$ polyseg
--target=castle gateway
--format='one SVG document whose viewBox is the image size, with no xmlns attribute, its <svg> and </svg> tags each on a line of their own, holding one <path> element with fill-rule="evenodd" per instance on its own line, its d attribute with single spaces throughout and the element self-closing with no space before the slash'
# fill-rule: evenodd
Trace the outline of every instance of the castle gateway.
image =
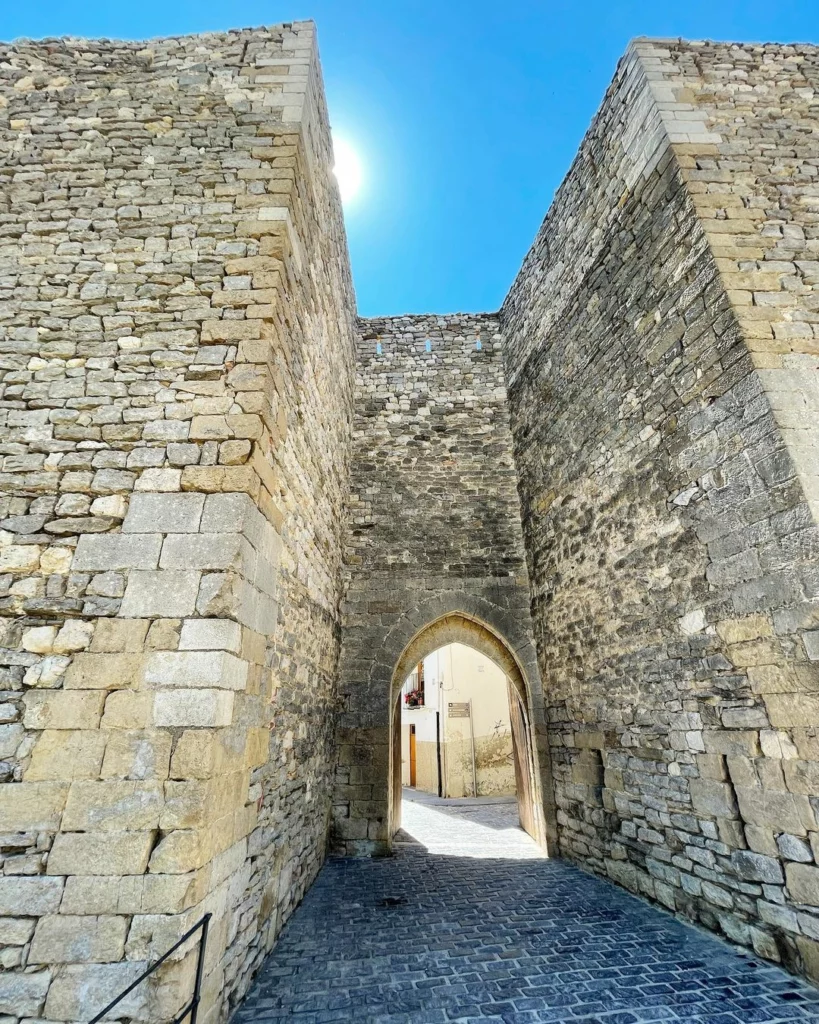
<svg viewBox="0 0 819 1024">
<path fill-rule="evenodd" d="M 639 40 L 630 46 L 500 312 L 357 320 L 313 24 L 303 23 L 139 43 L 54 39 L 0 47 L 0 345 L 3 375 L 0 570 L 3 652 L 0 925 L 2 1020 L 86 1021 L 207 912 L 212 914 L 199 1021 L 224 1021 L 331 850 L 356 856 L 386 854 L 397 826 L 396 701 L 403 675 L 442 641 L 478 648 L 503 668 L 518 699 L 529 830 L 543 846 L 815 980 L 819 965 L 819 49 Z M 136 1021 L 169 1021 L 190 996 L 197 949 L 184 947 L 121 1010 Z"/>
</svg>

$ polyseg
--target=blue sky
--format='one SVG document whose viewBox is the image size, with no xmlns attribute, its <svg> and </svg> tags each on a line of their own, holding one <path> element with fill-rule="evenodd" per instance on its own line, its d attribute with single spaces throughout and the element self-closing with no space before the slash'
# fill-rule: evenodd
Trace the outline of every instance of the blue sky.
<svg viewBox="0 0 819 1024">
<path fill-rule="evenodd" d="M 87 0 L 6 0 L 0 13 L 0 39 L 69 34 L 137 39 L 309 18 L 316 19 L 332 124 L 359 152 L 366 178 L 358 197 L 347 206 L 346 219 L 359 308 L 362 315 L 493 310 L 499 306 L 600 101 L 628 40 L 637 35 L 757 41 L 819 41 L 819 0 L 681 0 L 588 0 L 571 2 L 352 0 Z"/>
</svg>

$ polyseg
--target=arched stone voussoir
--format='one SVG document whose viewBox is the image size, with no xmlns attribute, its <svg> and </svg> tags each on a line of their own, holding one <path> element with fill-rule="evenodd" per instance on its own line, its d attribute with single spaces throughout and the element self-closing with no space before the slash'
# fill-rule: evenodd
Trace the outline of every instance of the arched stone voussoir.
<svg viewBox="0 0 819 1024">
<path fill-rule="evenodd" d="M 395 664 L 391 682 L 391 701 L 395 697 L 405 678 L 416 664 L 440 648 L 453 643 L 460 643 L 479 651 L 495 663 L 512 682 L 525 702 L 529 703 L 529 689 L 524 668 L 519 662 L 505 639 L 482 618 L 459 609 L 454 609 L 422 625 L 405 645 Z"/>
</svg>

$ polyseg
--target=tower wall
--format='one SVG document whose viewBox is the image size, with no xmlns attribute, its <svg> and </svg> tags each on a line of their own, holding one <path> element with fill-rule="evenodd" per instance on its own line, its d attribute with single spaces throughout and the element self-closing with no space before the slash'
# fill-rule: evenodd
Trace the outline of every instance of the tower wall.
<svg viewBox="0 0 819 1024">
<path fill-rule="evenodd" d="M 461 612 L 490 627 L 516 654 L 529 681 L 532 724 L 541 746 L 540 768 L 546 777 L 542 699 L 532 640 L 528 591 L 497 316 L 455 314 L 375 318 L 360 321 L 351 487 L 345 566 L 344 634 L 339 676 L 339 755 L 333 829 L 334 847 L 348 853 L 380 853 L 388 849 L 390 728 L 393 675 L 403 651 L 420 631 L 448 613 Z M 545 777 L 543 792 L 549 798 L 552 783 Z"/>
<path fill-rule="evenodd" d="M 819 976 L 819 867 L 816 623 L 819 537 L 811 508 L 815 325 L 812 264 L 804 258 L 815 249 L 815 85 L 819 52 L 812 48 L 637 42 L 626 55 L 500 314 L 540 668 L 544 684 L 562 853 L 797 970 Z"/>
<path fill-rule="evenodd" d="M 0 1014 L 58 1021 L 87 1020 L 206 911 L 213 915 L 201 1019 L 222 1018 L 323 862 L 329 816 L 343 502 L 346 497 L 353 383 L 353 300 L 313 26 L 293 25 L 139 43 L 50 39 L 3 47 L 0 96 L 2 436 L 0 568 L 4 688 L 1 911 L 4 966 L 18 969 L 0 975 Z M 195 951 L 188 951 L 130 997 L 125 1009 L 135 1020 L 169 1020 L 192 992 Z"/>
</svg>

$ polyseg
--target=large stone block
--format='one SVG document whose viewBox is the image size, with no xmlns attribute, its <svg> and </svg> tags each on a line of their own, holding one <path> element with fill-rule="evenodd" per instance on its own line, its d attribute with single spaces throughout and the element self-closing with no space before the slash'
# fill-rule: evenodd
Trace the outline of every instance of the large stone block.
<svg viewBox="0 0 819 1024">
<path fill-rule="evenodd" d="M 24 913 L 38 916 L 57 912 L 60 906 L 63 892 L 63 879 L 43 876 L 19 877 L 1 876 L 0 881 L 0 915 L 15 915 Z"/>
<path fill-rule="evenodd" d="M 97 728 L 100 720 L 105 694 L 87 691 L 30 691 L 24 695 L 25 708 L 24 725 L 32 730 L 61 729 L 80 730 Z"/>
<path fill-rule="evenodd" d="M 182 626 L 179 644 L 179 650 L 226 650 L 238 655 L 241 651 L 242 631 L 239 623 L 229 619 L 202 619 L 192 618 L 185 621 Z"/>
<path fill-rule="evenodd" d="M 106 744 L 106 734 L 98 730 L 87 730 L 69 731 L 48 729 L 41 733 L 35 744 L 29 765 L 25 773 L 25 781 L 93 779 L 98 777 Z"/>
<path fill-rule="evenodd" d="M 79 541 L 72 565 L 73 571 L 78 572 L 135 569 L 149 570 L 158 568 L 162 537 L 159 533 L 149 534 L 82 535 Z"/>
<path fill-rule="evenodd" d="M 733 787 L 728 783 L 719 782 L 709 779 L 691 779 L 690 788 L 692 803 L 695 813 L 717 817 L 732 818 L 737 816 L 737 807 Z"/>
<path fill-rule="evenodd" d="M 170 775 L 176 779 L 207 779 L 212 776 L 219 763 L 220 747 L 218 735 L 214 732 L 200 729 L 192 729 L 183 732 L 175 745 L 172 757 Z"/>
<path fill-rule="evenodd" d="M 175 914 L 199 904 L 208 890 L 209 870 L 196 873 L 167 875 L 157 874 L 120 877 L 76 876 L 66 879 L 65 890 L 60 908 L 61 913 L 72 915 Z"/>
<path fill-rule="evenodd" d="M 65 675 L 65 690 L 77 689 L 81 690 L 100 689 L 110 690 L 136 688 L 140 679 L 143 660 L 142 656 L 135 654 L 106 654 L 83 652 L 75 656 Z"/>
<path fill-rule="evenodd" d="M 0 832 L 17 832 L 54 830 L 59 826 L 68 793 L 68 782 L 35 782 L 8 783 L 2 787 L 2 799 L 0 799 Z"/>
<path fill-rule="evenodd" d="M 153 687 L 166 686 L 223 688 L 233 690 L 244 689 L 249 671 L 247 662 L 225 651 L 181 651 L 176 652 L 156 652 L 148 657 L 145 669 L 145 681 Z"/>
<path fill-rule="evenodd" d="M 764 698 L 771 724 L 776 728 L 803 727 L 815 726 L 819 719 L 819 693 L 765 693 Z"/>
<path fill-rule="evenodd" d="M 193 613 L 199 588 L 200 575 L 199 571 L 165 569 L 154 571 L 135 571 L 130 573 L 120 613 L 124 617 L 184 617 Z"/>
<path fill-rule="evenodd" d="M 258 571 L 272 576 L 279 562 L 281 550 L 281 539 L 271 524 L 259 510 L 256 504 L 246 493 L 231 493 L 229 494 L 212 494 L 207 496 L 201 524 L 202 533 L 224 534 L 234 532 L 242 533 L 253 547 L 258 556 Z M 260 588 L 267 591 L 267 585 Z"/>
<path fill-rule="evenodd" d="M 51 981 L 51 971 L 36 971 L 24 973 L 0 972 L 0 1013 L 8 1014 L 13 1021 L 20 1017 L 36 1018 L 40 1016 Z"/>
<path fill-rule="evenodd" d="M 121 917 L 70 916 L 66 914 L 42 917 L 37 924 L 29 955 L 29 964 L 80 963 L 107 963 L 119 961 L 123 956 L 129 919 Z"/>
<path fill-rule="evenodd" d="M 168 774 L 172 742 L 171 733 L 157 730 L 124 730 L 111 733 L 108 739 L 100 773 L 102 779 L 165 779 Z"/>
<path fill-rule="evenodd" d="M 217 727 L 232 724 L 234 693 L 225 690 L 207 689 L 179 689 L 171 691 L 159 692 L 154 695 L 154 721 L 157 726 L 170 727 Z"/>
<path fill-rule="evenodd" d="M 137 832 L 61 833 L 56 836 L 48 859 L 47 870 L 50 875 L 119 875 L 140 874 L 145 871 L 154 839 L 154 832 Z"/>
<path fill-rule="evenodd" d="M 770 829 L 774 832 L 786 832 L 797 835 L 805 835 L 808 830 L 817 829 L 816 819 L 808 797 L 759 788 L 736 787 L 736 793 L 741 814 L 746 823 Z"/>
<path fill-rule="evenodd" d="M 137 533 L 149 534 L 162 533 L 169 533 L 173 534 L 198 532 L 205 500 L 204 494 L 188 493 L 165 493 L 159 494 L 137 493 L 132 496 L 122 528 L 124 534 Z"/>
<path fill-rule="evenodd" d="M 84 831 L 88 832 L 105 831 L 123 832 L 149 830 L 157 827 L 163 802 L 161 783 L 149 781 L 81 781 L 72 783 L 62 820 L 62 831 Z"/>
<path fill-rule="evenodd" d="M 786 882 L 792 901 L 796 903 L 819 907 L 819 868 L 814 866 L 800 863 L 788 863 L 785 870 Z"/>
<path fill-rule="evenodd" d="M 89 1020 L 132 983 L 145 969 L 147 964 L 142 961 L 104 964 L 67 965 L 58 972 L 48 992 L 45 1009 L 47 1020 L 77 1022 Z M 144 986 L 140 986 L 119 1004 L 116 1011 L 123 1017 L 144 1020 L 150 1020 L 148 1005 L 149 995 Z"/>
<path fill-rule="evenodd" d="M 113 619 L 100 619 L 96 626 L 94 635 L 90 649 L 92 653 L 141 653 L 144 648 L 146 635 L 150 624 L 148 620 L 127 620 Z"/>
<path fill-rule="evenodd" d="M 140 730 L 145 728 L 153 723 L 153 701 L 152 694 L 148 692 L 137 692 L 127 690 L 110 693 L 105 702 L 105 709 L 101 722 L 102 729 L 117 729 Z"/>
<path fill-rule="evenodd" d="M 238 534 L 208 534 L 200 533 L 193 537 L 186 535 L 170 535 L 165 539 L 162 549 L 160 564 L 163 568 L 187 568 L 207 570 L 237 571 L 250 580 L 254 578 L 256 566 L 256 552 L 245 538 Z"/>
</svg>

